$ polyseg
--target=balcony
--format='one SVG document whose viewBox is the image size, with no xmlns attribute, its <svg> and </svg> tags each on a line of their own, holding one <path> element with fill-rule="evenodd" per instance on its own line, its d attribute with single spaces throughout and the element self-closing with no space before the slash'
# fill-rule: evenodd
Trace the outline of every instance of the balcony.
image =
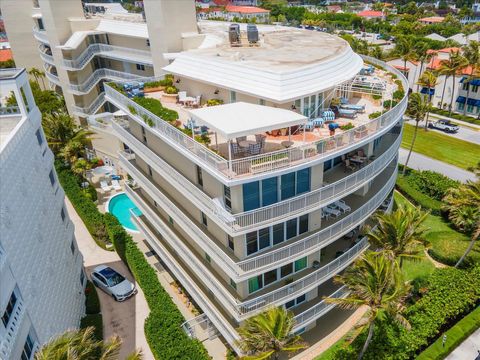
<svg viewBox="0 0 480 360">
<path fill-rule="evenodd" d="M 51 65 L 55 65 L 54 59 L 52 55 L 51 49 L 50 49 L 43 44 L 40 44 L 38 48 L 40 56 L 44 62 L 49 64 Z"/>
<path fill-rule="evenodd" d="M 45 72 L 45 74 L 48 80 L 52 83 L 56 85 L 61 86 L 60 80 L 58 76 L 55 66 L 47 66 L 47 64 L 44 64 Z"/>
<path fill-rule="evenodd" d="M 78 106 L 74 106 L 72 107 L 74 115 L 85 117 L 95 114 L 98 110 L 105 102 L 105 93 L 101 92 L 95 100 L 89 105 L 85 107 Z"/>
<path fill-rule="evenodd" d="M 396 167 L 396 160 L 392 161 L 391 165 L 372 181 L 371 188 L 365 196 L 349 195 L 344 199 L 351 207 L 351 212 L 334 219 L 323 221 L 321 230 L 305 234 L 293 241 L 288 241 L 280 246 L 276 246 L 267 251 L 240 261 L 232 257 L 229 253 L 224 251 L 224 246 L 197 224 L 184 209 L 156 185 L 149 176 L 144 173 L 136 165 L 134 161 L 125 161 L 125 158 L 121 158 L 121 165 L 152 199 L 163 209 L 168 212 L 174 221 L 181 226 L 190 238 L 198 244 L 225 272 L 231 278 L 235 281 L 242 281 L 260 273 L 276 268 L 319 250 L 355 228 L 367 220 L 371 215 L 384 201 L 394 186 L 397 172 Z M 127 186 L 127 193 L 131 194 L 134 201 L 137 194 Z"/>
<path fill-rule="evenodd" d="M 226 184 L 231 185 L 261 175 L 288 168 L 294 168 L 307 164 L 315 164 L 362 145 L 385 133 L 400 120 L 406 108 L 407 102 L 407 95 L 392 109 L 378 109 L 370 106 L 370 112 L 383 111 L 381 115 L 373 119 L 369 119 L 368 112 L 349 122 L 355 123 L 354 128 L 347 130 L 340 130 L 337 135 L 330 136 L 320 129 L 313 135 L 290 141 L 293 145 L 287 148 L 283 148 L 282 142 L 268 138 L 262 154 L 243 157 L 231 157 L 225 158 L 225 150 L 230 147 L 220 144 L 211 148 L 202 144 L 146 109 L 140 106 L 134 101 L 106 84 L 106 95 L 108 100 L 131 116 L 137 122 L 144 124 L 146 119 L 150 120 L 152 124 L 150 130 L 186 157 L 211 173 Z M 404 89 L 408 89 L 408 84 L 400 72 L 384 63 L 368 57 L 371 62 L 375 63 L 400 78 Z M 359 92 L 363 85 L 357 84 L 355 79 L 349 86 L 352 93 Z M 345 91 L 345 85 L 341 85 L 333 92 L 340 92 Z"/>
<path fill-rule="evenodd" d="M 96 56 L 123 61 L 127 61 L 150 66 L 153 66 L 153 62 L 149 51 L 146 51 L 128 48 L 103 44 L 91 44 L 78 56 L 74 59 L 69 60 L 65 59 L 63 62 L 63 67 L 68 70 L 73 71 L 82 69 Z"/>
<path fill-rule="evenodd" d="M 16 338 L 26 312 L 22 299 L 17 298 L 17 302 L 5 330 L 5 334 L 4 338 L 0 341 L 0 358 L 5 359 L 10 359 L 12 350 L 15 344 Z"/>
<path fill-rule="evenodd" d="M 127 192 L 147 219 L 162 236 L 150 236 L 157 241 L 166 241 L 172 252 L 188 264 L 190 271 L 214 294 L 216 299 L 239 321 L 263 310 L 266 306 L 275 305 L 280 305 L 313 289 L 344 269 L 368 247 L 367 239 L 363 238 L 355 243 L 340 241 L 325 252 L 325 265 L 317 269 L 311 268 L 294 275 L 291 283 L 284 285 L 282 281 L 277 282 L 275 286 L 271 286 L 251 295 L 244 301 L 239 300 L 236 293 L 230 291 L 230 287 L 204 260 L 194 253 L 195 251 L 182 236 L 182 235 L 171 226 L 167 225 L 155 208 L 148 204 L 147 200 L 138 192 L 128 188 Z M 152 235 L 153 231 L 145 228 Z"/>
<path fill-rule="evenodd" d="M 121 124 L 113 122 L 113 127 L 119 138 L 144 160 L 171 185 L 177 189 L 196 206 L 215 221 L 220 227 L 231 235 L 243 233 L 254 230 L 273 222 L 284 221 L 318 209 L 354 191 L 365 184 L 380 173 L 397 154 L 401 139 L 401 134 L 388 134 L 382 142 L 382 146 L 375 150 L 374 159 L 367 165 L 349 175 L 345 176 L 343 170 L 338 167 L 326 172 L 324 180 L 327 184 L 319 189 L 264 207 L 250 211 L 236 214 L 232 214 L 222 207 L 195 185 L 178 172 L 164 160 L 131 134 L 126 123 Z"/>
<path fill-rule="evenodd" d="M 41 30 L 37 27 L 35 26 L 32 31 L 33 31 L 34 38 L 40 42 L 48 45 L 49 43 L 49 41 L 45 30 Z"/>
<path fill-rule="evenodd" d="M 102 68 L 94 71 L 83 83 L 79 84 L 70 84 L 69 87 L 70 92 L 75 95 L 84 95 L 90 92 L 97 83 L 101 80 L 110 80 L 117 81 L 128 80 L 139 79 L 139 76 L 128 73 Z"/>
</svg>

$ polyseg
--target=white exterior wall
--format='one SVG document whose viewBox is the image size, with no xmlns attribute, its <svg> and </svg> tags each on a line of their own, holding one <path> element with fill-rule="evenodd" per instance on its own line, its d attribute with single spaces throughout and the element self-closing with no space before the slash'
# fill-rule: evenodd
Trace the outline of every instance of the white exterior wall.
<svg viewBox="0 0 480 360">
<path fill-rule="evenodd" d="M 32 99 L 28 104 L 31 110 L 27 117 L 22 115 L 22 119 L 13 131 L 10 140 L 4 138 L 0 148 L 0 230 L 0 248 L 4 253 L 4 264 L 0 256 L 0 314 L 3 314 L 13 288 L 18 288 L 17 296 L 24 303 L 23 320 L 16 326 L 14 343 L 7 347 L 2 343 L 7 337 L 3 323 L 0 323 L 0 350 L 8 348 L 11 354 L 7 357 L 0 352 L 0 359 L 19 359 L 28 333 L 33 334 L 39 345 L 45 343 L 52 337 L 72 328 L 77 328 L 84 313 L 84 281 L 81 285 L 81 274 L 83 270 L 83 259 L 78 249 L 74 236 L 74 227 L 65 208 L 64 193 L 55 174 L 55 182 L 53 187 L 48 175 L 53 168 L 53 155 L 48 148 L 41 126 L 41 116 Z M 27 77 L 24 72 L 21 76 L 27 98 L 31 98 Z M 10 89 L 4 87 L 4 82 L 0 81 L 2 97 L 9 94 Z M 43 142 L 40 146 L 35 133 L 39 128 L 42 133 Z M 63 207 L 65 219 L 60 215 Z M 75 250 L 72 255 L 72 241 Z"/>
</svg>

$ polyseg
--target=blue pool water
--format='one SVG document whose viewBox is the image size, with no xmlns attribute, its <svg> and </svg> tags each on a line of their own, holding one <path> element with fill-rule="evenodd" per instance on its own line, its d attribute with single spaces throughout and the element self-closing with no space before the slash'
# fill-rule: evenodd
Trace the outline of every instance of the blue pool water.
<svg viewBox="0 0 480 360">
<path fill-rule="evenodd" d="M 111 198 L 108 207 L 108 211 L 113 214 L 126 229 L 134 231 L 138 231 L 131 219 L 130 209 L 132 209 L 135 214 L 139 216 L 143 214 L 141 212 L 124 192 Z"/>
</svg>

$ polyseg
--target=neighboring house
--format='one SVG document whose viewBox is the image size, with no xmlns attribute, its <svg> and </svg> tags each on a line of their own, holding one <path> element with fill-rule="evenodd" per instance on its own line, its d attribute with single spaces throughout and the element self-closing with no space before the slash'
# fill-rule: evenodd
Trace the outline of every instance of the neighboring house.
<svg viewBox="0 0 480 360">
<path fill-rule="evenodd" d="M 2 69 L 0 75 L 0 233 L 0 359 L 30 360 L 41 346 L 52 338 L 70 329 L 78 328 L 85 311 L 85 299 L 84 290 L 86 283 L 82 256 L 77 247 L 73 224 L 69 217 L 65 204 L 65 195 L 57 177 L 54 165 L 54 156 L 48 146 L 41 124 L 41 114 L 35 104 L 25 69 Z M 4 99 L 14 94 L 17 106 L 7 106 Z"/>
<path fill-rule="evenodd" d="M 428 25 L 435 24 L 443 22 L 445 19 L 444 17 L 436 16 L 434 17 L 427 17 L 419 19 L 418 22 L 423 23 L 421 24 Z"/>
<path fill-rule="evenodd" d="M 368 20 L 377 19 L 385 20 L 385 14 L 381 11 L 367 10 L 365 10 L 360 12 L 356 14 L 363 18 Z"/>
<path fill-rule="evenodd" d="M 448 39 L 436 33 L 431 33 L 433 34 L 430 34 L 424 37 L 431 40 L 441 41 L 445 41 Z"/>
<path fill-rule="evenodd" d="M 471 116 L 480 117 L 480 76 L 473 78 L 468 84 L 466 81 L 467 77 L 462 77 L 460 81 L 459 89 L 458 94 L 456 101 L 455 112 L 463 114 L 466 106 L 466 114 Z M 469 87 L 470 91 L 468 92 Z"/>
<path fill-rule="evenodd" d="M 239 22 L 243 20 L 259 23 L 266 23 L 270 21 L 270 11 L 258 7 L 250 6 L 245 6 L 227 5 L 225 6 L 214 6 L 202 7 L 197 10 L 197 19 L 207 20 L 210 19 L 216 19 L 220 18 L 226 21 L 235 21 L 237 18 Z"/>
<path fill-rule="evenodd" d="M 477 32 L 469 35 L 466 35 L 462 33 L 461 33 L 454 35 L 448 38 L 448 40 L 452 40 L 460 44 L 461 45 L 465 45 L 471 41 L 480 41 L 480 31 Z"/>
<path fill-rule="evenodd" d="M 342 9 L 340 5 L 328 5 L 327 8 L 327 12 L 332 13 L 337 13 L 341 11 L 342 11 Z"/>
</svg>

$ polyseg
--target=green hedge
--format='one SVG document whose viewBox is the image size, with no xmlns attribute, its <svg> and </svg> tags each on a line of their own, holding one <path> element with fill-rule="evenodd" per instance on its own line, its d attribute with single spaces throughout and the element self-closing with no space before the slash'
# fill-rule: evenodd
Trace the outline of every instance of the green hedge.
<svg viewBox="0 0 480 360">
<path fill-rule="evenodd" d="M 86 306 L 86 314 L 99 314 L 101 310 L 100 307 L 100 303 L 96 288 L 92 282 L 91 281 L 87 281 L 87 285 L 85 290 L 86 298 L 85 304 Z"/>
<path fill-rule="evenodd" d="M 443 343 L 442 336 L 415 359 L 420 360 L 442 360 L 448 355 L 468 337 L 480 327 L 480 305 L 475 310 L 466 316 L 446 332 L 447 338 L 444 346 Z"/>
<path fill-rule="evenodd" d="M 157 99 L 151 98 L 146 98 L 134 97 L 133 100 L 134 101 L 141 106 L 159 117 L 164 120 L 170 122 L 178 119 L 178 114 L 176 111 L 168 109 L 162 106 L 161 102 Z"/>
<path fill-rule="evenodd" d="M 468 271 L 453 268 L 437 269 L 421 284 L 417 284 L 417 288 L 421 289 L 419 294 L 415 294 L 404 314 L 412 326 L 410 332 L 387 318 L 380 319 L 376 325 L 373 339 L 364 358 L 370 360 L 379 359 L 404 360 L 411 359 L 439 337 L 443 335 L 443 331 L 477 306 L 480 301 L 480 264 Z M 366 330 L 347 348 L 339 350 L 336 355 L 336 359 L 350 359 L 353 353 L 358 353 L 363 345 L 366 337 Z"/>
<path fill-rule="evenodd" d="M 439 215 L 441 214 L 442 202 L 434 199 L 424 194 L 413 186 L 411 184 L 403 175 L 399 175 L 396 182 L 396 187 L 398 191 L 411 201 L 420 206 L 426 209 L 430 209 L 432 214 Z"/>
<path fill-rule="evenodd" d="M 148 263 L 143 254 L 138 248 L 131 236 L 127 233 L 114 216 L 106 213 L 105 220 L 110 238 L 119 255 L 126 263 L 132 272 L 136 280 L 142 289 L 150 309 L 150 313 L 145 322 L 145 334 L 150 347 L 156 359 L 178 359 L 201 360 L 210 358 L 202 344 L 197 340 L 189 338 L 180 326 L 185 320 L 169 295 L 159 282 L 156 272 Z"/>
<path fill-rule="evenodd" d="M 459 120 L 478 125 L 480 125 L 480 119 L 477 119 L 473 117 L 455 113 L 451 113 L 447 110 L 440 109 L 435 107 L 431 109 L 431 112 L 440 115 L 448 117 Z"/>
<path fill-rule="evenodd" d="M 406 180 L 415 188 L 430 197 L 436 200 L 441 201 L 445 196 L 450 188 L 455 188 L 459 186 L 460 182 L 452 179 L 444 175 L 437 172 L 425 170 L 426 171 L 421 171 L 409 169 L 406 174 Z"/>
<path fill-rule="evenodd" d="M 79 178 L 68 169 L 61 166 L 57 161 L 56 166 L 57 173 L 61 185 L 76 211 L 97 244 L 104 249 L 111 250 L 111 245 L 104 222 L 103 214 L 99 212 L 95 204 L 79 185 Z"/>
<path fill-rule="evenodd" d="M 94 333 L 94 338 L 97 340 L 103 340 L 103 324 L 102 315 L 100 314 L 89 314 L 87 315 L 81 319 L 80 328 L 94 327 L 95 328 Z"/>
</svg>

